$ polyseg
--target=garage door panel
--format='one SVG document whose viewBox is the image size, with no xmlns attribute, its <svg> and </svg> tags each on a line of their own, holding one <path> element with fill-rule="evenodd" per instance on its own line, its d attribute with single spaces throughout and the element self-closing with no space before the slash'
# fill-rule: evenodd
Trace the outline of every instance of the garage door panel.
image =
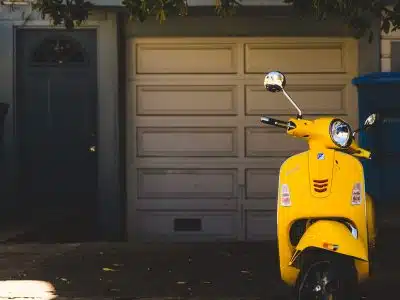
<svg viewBox="0 0 400 300">
<path fill-rule="evenodd" d="M 345 71 L 343 47 L 343 43 L 334 42 L 316 43 L 303 43 L 267 43 L 245 44 L 245 51 L 246 60 L 245 65 L 245 73 L 264 73 L 269 70 L 279 70 L 286 73 L 344 73 Z"/>
<path fill-rule="evenodd" d="M 306 150 L 308 146 L 306 142 L 295 138 L 289 137 L 284 134 L 284 129 L 278 129 L 267 127 L 262 127 L 258 128 L 246 128 L 246 157 L 266 157 L 275 156 L 286 157 L 292 154 L 300 152 Z"/>
<path fill-rule="evenodd" d="M 246 238 L 249 240 L 267 240 L 276 239 L 277 226 L 276 221 L 276 210 L 261 211 L 247 210 L 245 214 L 246 216 Z"/>
<path fill-rule="evenodd" d="M 274 130 L 275 128 L 269 125 L 265 124 L 261 122 L 260 118 L 262 115 L 266 116 L 270 116 L 270 114 L 265 112 L 263 114 L 251 116 L 246 116 L 245 118 L 245 122 L 244 127 L 247 128 L 266 128 L 270 130 Z M 282 114 L 277 115 L 273 115 L 274 118 L 281 120 L 289 120 L 290 117 L 296 117 L 297 111 L 293 108 L 291 115 L 290 113 L 286 113 L 286 115 L 280 115 Z"/>
<path fill-rule="evenodd" d="M 243 211 L 249 211 L 247 210 L 257 211 L 275 211 L 277 206 L 276 194 L 273 198 L 269 198 L 257 199 L 246 199 L 246 200 L 242 202 L 242 207 Z"/>
<path fill-rule="evenodd" d="M 337 85 L 288 85 L 286 90 L 301 108 L 304 114 L 313 115 L 334 115 L 346 113 L 346 108 L 347 98 L 346 85 L 339 84 Z M 246 86 L 246 115 L 260 116 L 261 115 L 292 115 L 296 112 L 293 107 L 281 93 L 267 93 L 263 87 L 258 85 L 256 86 Z"/>
<path fill-rule="evenodd" d="M 139 157 L 151 156 L 174 157 L 211 157 L 228 156 L 233 157 L 237 156 L 237 128 L 185 128 L 179 127 L 153 128 L 145 128 L 139 127 L 137 130 L 138 143 L 137 141 L 137 152 Z"/>
<path fill-rule="evenodd" d="M 328 73 L 324 74 L 316 73 L 290 73 L 284 72 L 285 76 L 287 80 L 287 86 L 308 85 L 332 85 L 340 84 L 345 85 L 349 84 L 354 77 L 348 73 Z M 242 74 L 246 85 L 251 85 L 255 86 L 260 85 L 262 86 L 265 74 L 269 69 L 262 73 L 246 74 Z M 282 71 L 279 68 L 278 71 Z"/>
<path fill-rule="evenodd" d="M 182 116 L 178 117 L 170 116 L 137 116 L 135 119 L 135 123 L 136 127 L 164 127 L 168 126 L 175 127 L 187 127 L 187 128 L 204 127 L 202 128 L 208 127 L 212 128 L 219 127 L 223 127 L 228 128 L 237 127 L 237 117 L 227 116 L 222 117 L 220 116 L 215 116 L 214 115 L 201 117 L 199 116 Z"/>
<path fill-rule="evenodd" d="M 170 169 L 138 169 L 138 198 L 179 198 L 188 200 L 193 199 L 209 198 L 230 199 L 237 197 L 237 170 L 233 169 Z"/>
<path fill-rule="evenodd" d="M 275 169 L 267 168 L 262 169 L 258 168 L 258 169 L 245 169 L 246 179 L 246 199 L 259 199 L 274 198 L 277 194 L 279 168 Z"/>
<path fill-rule="evenodd" d="M 235 43 L 229 44 L 216 44 L 192 43 L 163 44 L 141 44 L 136 46 L 136 72 L 139 74 L 211 74 L 238 73 L 237 54 L 237 46 Z"/>
<path fill-rule="evenodd" d="M 203 86 L 185 85 L 177 85 L 171 86 L 167 85 L 161 86 L 137 86 L 137 92 L 136 96 L 137 102 L 137 114 L 145 116 L 150 115 L 178 116 L 193 115 L 199 116 L 202 115 L 237 115 L 237 100 L 238 98 L 236 86 L 217 86 L 207 85 Z"/>
<path fill-rule="evenodd" d="M 230 210 L 233 211 L 237 211 L 237 199 L 232 198 L 230 199 L 213 198 L 189 199 L 163 198 L 147 198 L 143 199 L 139 197 L 136 202 L 135 208 L 139 210 L 165 211 L 176 210 L 210 210 L 211 206 L 213 211 L 226 211 Z"/>
<path fill-rule="evenodd" d="M 216 166 L 222 169 L 235 169 L 239 166 L 245 166 L 251 168 L 275 168 L 279 169 L 284 160 L 286 160 L 286 155 L 281 157 L 242 157 L 233 159 L 229 157 L 220 157 L 216 158 L 210 157 L 203 157 L 191 158 L 189 159 L 185 157 L 149 157 L 137 158 L 134 165 L 129 166 L 129 172 L 134 171 L 137 169 L 175 169 L 178 165 L 180 168 L 195 169 L 215 169 Z"/>
<path fill-rule="evenodd" d="M 136 219 L 138 231 L 138 235 L 143 239 L 152 240 L 164 240 L 186 241 L 195 240 L 193 241 L 224 239 L 237 239 L 236 216 L 235 212 L 220 212 L 198 211 L 188 211 L 150 212 L 138 211 L 136 214 Z"/>
</svg>

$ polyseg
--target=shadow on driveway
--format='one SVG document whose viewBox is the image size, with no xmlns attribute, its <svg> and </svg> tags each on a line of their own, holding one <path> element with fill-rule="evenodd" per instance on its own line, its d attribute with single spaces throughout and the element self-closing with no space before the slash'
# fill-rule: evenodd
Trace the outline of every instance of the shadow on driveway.
<svg viewBox="0 0 400 300">
<path fill-rule="evenodd" d="M 199 297 L 212 298 L 216 297 L 233 298 L 251 298 L 286 299 L 287 289 L 280 281 L 276 260 L 277 254 L 275 243 L 245 244 L 235 244 L 152 245 L 136 247 L 128 244 L 85 244 L 56 258 L 48 258 L 38 266 L 25 273 L 24 279 L 32 279 L 45 280 L 53 283 L 59 295 L 66 297 L 158 297 Z"/>
<path fill-rule="evenodd" d="M 41 263 L 21 275 L 24 279 L 46 280 L 54 284 L 59 295 L 65 297 L 110 297 L 114 299 L 121 297 L 130 299 L 141 297 L 160 297 L 164 299 L 170 297 L 216 299 L 278 299 L 288 299 L 289 289 L 280 281 L 276 245 L 273 241 L 268 243 L 200 244 L 149 245 L 137 246 L 129 244 L 83 244 L 76 248 L 61 255 L 47 258 Z M 381 236 L 375 271 L 373 279 L 363 286 L 363 296 L 370 300 L 381 298 L 383 294 L 396 289 L 400 275 L 400 262 L 395 258 L 400 252 L 400 243 L 393 243 L 389 237 L 396 237 L 397 230 L 387 232 Z"/>
</svg>

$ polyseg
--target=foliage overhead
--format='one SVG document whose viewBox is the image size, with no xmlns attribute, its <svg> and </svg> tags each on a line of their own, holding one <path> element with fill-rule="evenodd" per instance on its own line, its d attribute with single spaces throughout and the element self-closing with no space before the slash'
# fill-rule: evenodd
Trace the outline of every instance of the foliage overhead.
<svg viewBox="0 0 400 300">
<path fill-rule="evenodd" d="M 354 32 L 354 36 L 358 38 L 368 34 L 372 40 L 372 29 L 375 21 L 381 19 L 381 29 L 386 33 L 400 29 L 400 0 L 392 0 L 393 5 L 387 6 L 388 0 L 282 0 L 285 2 L 291 4 L 299 16 L 308 16 L 313 15 L 319 20 L 323 20 L 340 17 Z M 53 20 L 54 25 L 62 25 L 70 29 L 81 24 L 86 21 L 93 6 L 88 0 L 34 0 L 34 9 L 39 11 L 43 17 L 48 17 Z M 129 15 L 131 20 L 136 20 L 143 22 L 150 17 L 154 17 L 162 23 L 166 20 L 168 15 L 175 15 L 184 16 L 188 14 L 188 7 L 187 0 L 122 0 L 122 3 Z M 215 8 L 216 14 L 222 17 L 233 15 L 241 5 L 240 0 L 215 0 Z"/>
<path fill-rule="evenodd" d="M 319 20 L 325 20 L 332 17 L 340 17 L 354 32 L 354 36 L 359 38 L 368 33 L 370 41 L 372 39 L 373 31 L 373 24 L 377 21 L 381 20 L 381 30 L 386 33 L 390 31 L 397 31 L 400 27 L 400 0 L 283 0 L 287 3 L 291 3 L 297 12 L 298 12 L 302 15 L 311 13 Z"/>
</svg>

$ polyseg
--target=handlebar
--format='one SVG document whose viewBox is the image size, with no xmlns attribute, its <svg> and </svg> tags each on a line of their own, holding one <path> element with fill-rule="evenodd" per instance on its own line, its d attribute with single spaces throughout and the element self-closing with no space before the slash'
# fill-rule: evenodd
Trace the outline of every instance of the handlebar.
<svg viewBox="0 0 400 300">
<path fill-rule="evenodd" d="M 262 118 L 261 116 L 261 121 L 262 123 L 278 127 L 287 128 L 288 124 L 288 122 L 279 120 L 277 119 L 272 118 L 263 116 Z"/>
<path fill-rule="evenodd" d="M 300 123 L 296 124 L 297 122 L 293 119 L 290 121 L 284 121 L 264 116 L 263 115 L 260 119 L 262 123 L 270 125 L 277 127 L 286 129 L 287 134 L 300 138 L 309 138 L 313 130 L 312 126 L 306 126 L 313 124 L 313 121 L 304 120 Z M 371 153 L 368 151 L 359 147 L 354 138 L 352 142 L 348 148 L 344 149 L 340 149 L 341 151 L 345 151 L 352 155 L 357 157 L 371 159 Z M 328 141 L 324 141 L 322 136 L 322 144 L 328 147 L 338 149 L 332 145 Z M 298 129 L 293 131 L 292 129 Z M 329 140 L 332 138 L 328 137 Z M 299 125 L 299 127 L 296 126 Z M 321 137 L 318 138 L 321 139 Z"/>
<path fill-rule="evenodd" d="M 293 127 L 290 123 L 292 122 L 290 122 L 284 121 L 268 117 L 264 116 L 260 118 L 262 123 L 278 127 L 287 129 Z"/>
</svg>

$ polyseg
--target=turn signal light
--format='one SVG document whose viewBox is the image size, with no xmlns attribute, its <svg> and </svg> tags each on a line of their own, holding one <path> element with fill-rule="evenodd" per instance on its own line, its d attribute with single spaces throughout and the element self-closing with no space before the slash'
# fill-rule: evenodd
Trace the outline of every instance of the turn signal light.
<svg viewBox="0 0 400 300">
<path fill-rule="evenodd" d="M 283 184 L 281 185 L 281 189 L 280 202 L 281 206 L 287 207 L 291 206 L 291 202 L 289 188 L 287 184 Z"/>
</svg>

